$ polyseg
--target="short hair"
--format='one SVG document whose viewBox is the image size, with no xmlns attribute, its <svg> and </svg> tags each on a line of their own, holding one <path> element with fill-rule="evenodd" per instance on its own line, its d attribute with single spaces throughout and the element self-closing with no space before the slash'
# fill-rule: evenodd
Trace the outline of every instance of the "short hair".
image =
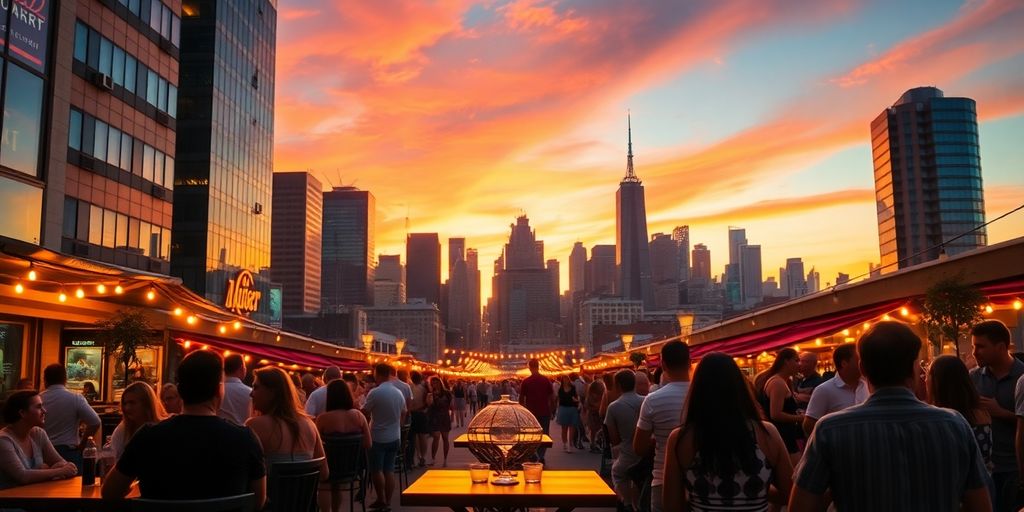
<svg viewBox="0 0 1024 512">
<path fill-rule="evenodd" d="M 354 402 L 351 390 L 347 382 L 336 378 L 327 384 L 326 393 L 325 411 L 340 410 L 349 410 L 353 408 Z"/>
<path fill-rule="evenodd" d="M 862 372 L 867 379 L 874 387 L 899 386 L 914 376 L 913 364 L 918 359 L 921 347 L 921 340 L 908 325 L 897 321 L 881 321 L 870 328 L 861 337 L 857 344 Z"/>
<path fill-rule="evenodd" d="M 244 360 L 241 354 L 231 354 L 224 358 L 223 363 L 224 373 L 231 375 L 235 373 L 244 366 Z"/>
<path fill-rule="evenodd" d="M 374 375 L 380 383 L 385 382 L 389 380 L 391 374 L 392 368 L 391 366 L 385 363 L 377 363 L 374 368 Z"/>
<path fill-rule="evenodd" d="M 856 347 L 852 344 L 847 343 L 839 346 L 833 351 L 833 361 L 835 369 L 838 370 L 841 363 L 849 362 L 856 354 Z"/>
<path fill-rule="evenodd" d="M 539 369 L 539 360 L 535 358 L 531 358 L 528 362 L 528 367 L 531 369 Z"/>
<path fill-rule="evenodd" d="M 618 371 L 614 376 L 614 379 L 616 383 L 623 392 L 629 392 L 635 390 L 636 380 L 636 376 L 634 371 L 626 369 Z"/>
<path fill-rule="evenodd" d="M 666 343 L 662 346 L 661 353 L 661 357 L 662 365 L 668 369 L 674 371 L 679 371 L 688 369 L 690 362 L 690 354 L 688 344 L 678 340 L 674 340 Z"/>
<path fill-rule="evenodd" d="M 66 384 L 67 380 L 67 374 L 65 366 L 57 363 L 48 365 L 43 372 L 44 383 L 46 387 L 54 385 Z"/>
<path fill-rule="evenodd" d="M 1004 323 L 998 320 L 985 320 L 979 323 L 972 328 L 971 335 L 975 337 L 983 337 L 990 341 L 994 344 L 1001 343 L 1008 346 L 1010 342 L 1010 331 Z"/>
<path fill-rule="evenodd" d="M 211 400 L 216 396 L 222 381 L 224 372 L 224 362 L 220 355 L 214 352 L 206 350 L 199 350 L 186 355 L 178 366 L 176 378 L 178 391 L 183 403 L 187 405 L 195 405 Z"/>
<path fill-rule="evenodd" d="M 418 371 L 413 370 L 410 374 L 410 378 L 413 384 L 419 384 L 423 381 L 423 377 L 421 373 Z"/>
<path fill-rule="evenodd" d="M 355 374 L 351 373 L 346 373 L 342 376 L 342 380 L 356 384 L 358 384 L 358 379 Z"/>
<path fill-rule="evenodd" d="M 323 378 L 325 382 L 327 382 L 341 378 L 342 374 L 341 370 L 336 366 L 331 366 L 326 368 L 323 374 Z"/>
<path fill-rule="evenodd" d="M 21 419 L 21 412 L 29 408 L 32 398 L 40 393 L 35 390 L 21 390 L 13 393 L 9 396 L 3 406 L 2 415 L 4 423 L 9 425 L 15 423 Z"/>
</svg>

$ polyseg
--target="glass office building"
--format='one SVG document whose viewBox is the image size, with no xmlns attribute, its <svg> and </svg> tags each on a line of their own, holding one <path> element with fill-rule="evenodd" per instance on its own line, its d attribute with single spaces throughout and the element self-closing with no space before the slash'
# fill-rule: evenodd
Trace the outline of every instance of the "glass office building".
<svg viewBox="0 0 1024 512">
<path fill-rule="evenodd" d="M 323 194 L 321 277 L 321 293 L 323 309 L 328 312 L 339 312 L 344 306 L 357 305 L 373 305 L 373 286 L 376 269 L 375 224 L 376 216 L 375 199 L 372 193 L 352 187 L 336 187 Z"/>
<path fill-rule="evenodd" d="M 987 245 L 985 216 L 975 100 L 968 98 L 948 98 L 936 87 L 922 87 L 906 91 L 895 104 L 881 113 L 871 124 L 882 272 L 889 272 L 938 258 L 940 254 L 953 255 Z"/>
<path fill-rule="evenodd" d="M 269 0 L 185 0 L 182 4 L 181 55 L 181 75 L 178 104 L 177 168 L 174 182 L 175 194 L 171 256 L 171 273 L 182 278 L 185 285 L 219 305 L 226 302 L 229 283 L 247 271 L 254 279 L 253 288 L 261 294 L 257 311 L 251 312 L 255 320 L 271 322 L 280 317 L 280 300 L 271 300 L 281 290 L 270 283 L 271 203 L 273 180 L 273 121 L 276 25 L 276 2 Z"/>
</svg>

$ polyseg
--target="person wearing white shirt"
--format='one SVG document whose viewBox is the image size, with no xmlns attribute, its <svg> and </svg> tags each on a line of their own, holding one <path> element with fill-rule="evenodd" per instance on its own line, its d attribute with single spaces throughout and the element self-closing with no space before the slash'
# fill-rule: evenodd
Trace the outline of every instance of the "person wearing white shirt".
<svg viewBox="0 0 1024 512">
<path fill-rule="evenodd" d="M 238 354 L 231 354 L 224 359 L 224 371 L 225 375 L 224 388 L 224 395 L 220 405 L 219 416 L 239 426 L 244 426 L 246 421 L 252 414 L 252 401 L 251 396 L 252 388 L 244 384 L 241 379 L 246 376 L 246 369 L 243 357 Z"/>
<path fill-rule="evenodd" d="M 377 381 L 383 383 L 368 393 L 364 410 L 370 421 L 372 444 L 369 453 L 369 470 L 371 477 L 371 483 L 376 493 L 377 500 L 367 508 L 374 509 L 390 508 L 391 500 L 395 486 L 394 468 L 396 455 L 400 447 L 401 429 L 407 412 L 406 399 L 396 386 L 386 384 L 394 368 L 384 364 L 376 364 L 373 375 Z"/>
<path fill-rule="evenodd" d="M 833 359 L 837 375 L 814 388 L 804 416 L 802 428 L 809 437 L 817 421 L 827 414 L 842 410 L 863 403 L 868 397 L 867 385 L 861 378 L 858 355 L 854 344 L 850 343 L 838 346 L 833 353 Z"/>
<path fill-rule="evenodd" d="M 660 388 L 646 396 L 643 401 L 633 439 L 633 452 L 641 458 L 654 449 L 654 461 L 650 491 L 651 512 L 662 512 L 662 490 L 667 441 L 671 432 L 681 424 L 681 414 L 689 387 L 690 358 L 688 345 L 677 340 L 669 342 L 662 346 L 661 361 L 663 371 Z M 640 499 L 645 500 L 646 491 Z"/>
<path fill-rule="evenodd" d="M 43 376 L 46 389 L 40 393 L 43 407 L 47 413 L 43 427 L 57 452 L 64 460 L 76 464 L 80 473 L 82 468 L 82 450 L 86 439 L 94 435 L 100 427 L 101 422 L 98 415 L 87 402 L 83 395 L 71 391 L 66 388 L 67 377 L 66 368 L 59 364 L 51 364 L 45 368 Z M 80 436 L 79 428 L 84 422 L 85 426 L 84 435 Z"/>
<path fill-rule="evenodd" d="M 342 377 L 340 368 L 336 366 L 329 366 L 323 373 L 324 385 L 312 391 L 306 400 L 305 410 L 308 415 L 314 418 L 325 412 L 326 406 L 327 384 Z"/>
</svg>

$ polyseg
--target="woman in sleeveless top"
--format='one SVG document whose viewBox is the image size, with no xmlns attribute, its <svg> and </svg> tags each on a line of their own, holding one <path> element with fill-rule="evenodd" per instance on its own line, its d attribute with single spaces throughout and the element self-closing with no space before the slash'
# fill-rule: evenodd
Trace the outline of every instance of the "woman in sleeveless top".
<svg viewBox="0 0 1024 512">
<path fill-rule="evenodd" d="M 761 420 L 761 414 L 745 378 L 731 357 L 715 351 L 705 356 L 695 370 L 682 416 L 684 423 L 672 432 L 667 443 L 663 492 L 663 509 L 667 511 L 685 510 L 702 511 L 768 511 L 770 502 L 786 505 L 792 485 L 793 469 L 784 442 L 772 423 Z"/>
<path fill-rule="evenodd" d="M 45 413 L 38 391 L 32 390 L 15 391 L 4 404 L 2 414 L 3 420 L 7 425 L 0 432 L 0 489 L 59 479 L 73 478 L 77 473 L 77 466 L 62 459 L 53 446 L 43 428 Z"/>
<path fill-rule="evenodd" d="M 246 426 L 252 429 L 262 445 L 268 469 L 274 462 L 301 461 L 325 456 L 320 435 L 314 423 L 300 407 L 297 391 L 287 373 L 277 367 L 264 367 L 254 371 L 252 402 L 255 415 L 246 422 Z M 328 474 L 328 467 L 325 459 L 321 469 L 321 479 L 326 481 Z"/>
<path fill-rule="evenodd" d="M 456 426 L 460 428 L 464 427 L 466 408 L 466 400 L 467 396 L 466 389 L 462 380 L 460 378 L 456 383 L 452 391 L 454 399 L 454 414 L 456 421 Z"/>
<path fill-rule="evenodd" d="M 447 459 L 450 449 L 449 434 L 451 427 L 452 394 L 447 388 L 443 380 L 435 376 L 429 379 L 429 387 L 427 417 L 428 429 L 433 439 L 431 450 L 431 467 L 435 464 L 439 444 L 443 441 L 443 467 L 447 467 Z"/>
<path fill-rule="evenodd" d="M 362 446 L 364 450 L 369 448 L 371 444 L 371 433 L 366 419 L 362 412 L 355 407 L 355 401 L 349 383 L 341 379 L 336 379 L 327 384 L 325 407 L 325 412 L 316 417 L 315 424 L 321 436 L 353 434 L 361 434 L 363 438 Z M 323 483 L 318 494 L 318 503 L 321 511 L 341 511 L 343 505 L 341 485 Z"/>
<path fill-rule="evenodd" d="M 791 387 L 791 379 L 798 373 L 798 353 L 791 348 L 786 348 L 779 351 L 773 364 L 767 371 L 757 377 L 757 388 L 760 394 L 759 398 L 765 415 L 775 426 L 785 443 L 794 466 L 799 459 L 803 448 L 804 436 L 802 429 L 803 414 L 799 413 L 797 403 Z"/>
<path fill-rule="evenodd" d="M 144 426 L 158 423 L 167 417 L 161 402 L 152 387 L 146 382 L 138 381 L 129 385 L 123 392 L 121 398 L 122 421 L 116 426 L 111 435 L 111 445 L 118 460 L 123 453 L 125 448 L 136 432 Z"/>
</svg>

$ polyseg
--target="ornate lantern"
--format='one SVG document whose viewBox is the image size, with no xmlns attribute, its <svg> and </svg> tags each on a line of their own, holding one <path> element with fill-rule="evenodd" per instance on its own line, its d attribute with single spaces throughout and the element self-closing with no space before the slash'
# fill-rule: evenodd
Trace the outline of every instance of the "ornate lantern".
<svg viewBox="0 0 1024 512">
<path fill-rule="evenodd" d="M 524 460 L 533 455 L 542 443 L 543 430 L 535 417 L 524 407 L 509 399 L 509 395 L 501 395 L 501 399 L 490 404 L 475 415 L 467 428 L 468 448 L 479 461 L 489 463 L 498 473 L 498 477 L 491 482 L 496 485 L 516 485 L 518 481 L 509 469 L 520 467 Z"/>
</svg>

